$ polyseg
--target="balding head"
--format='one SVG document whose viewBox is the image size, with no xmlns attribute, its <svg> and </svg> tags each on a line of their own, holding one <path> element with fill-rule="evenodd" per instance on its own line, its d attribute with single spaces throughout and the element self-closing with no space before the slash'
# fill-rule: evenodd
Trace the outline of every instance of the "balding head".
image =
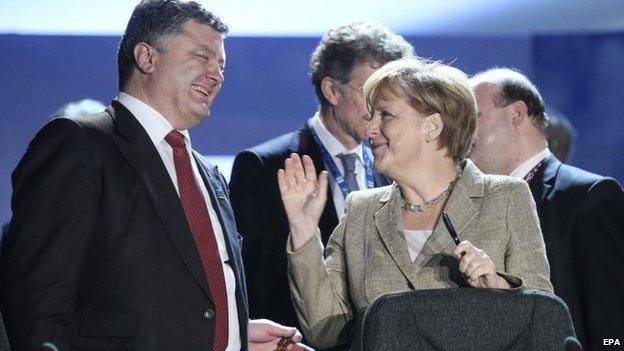
<svg viewBox="0 0 624 351">
<path fill-rule="evenodd" d="M 503 107 L 508 105 L 517 101 L 521 101 L 527 106 L 527 114 L 536 128 L 543 132 L 546 128 L 548 121 L 545 111 L 545 104 L 538 90 L 532 82 L 523 74 L 515 70 L 507 68 L 493 68 L 477 74 L 470 80 L 473 87 L 483 84 L 489 84 L 499 88 L 495 96 L 493 96 L 493 102 L 496 107 Z"/>
<path fill-rule="evenodd" d="M 534 85 L 522 73 L 506 68 L 494 68 L 478 74 L 471 78 L 471 83 L 477 102 L 478 117 L 477 124 L 477 138 L 470 157 L 483 172 L 493 174 L 509 174 L 527 159 L 546 147 L 544 132 L 548 122 L 544 109 L 543 99 Z"/>
</svg>

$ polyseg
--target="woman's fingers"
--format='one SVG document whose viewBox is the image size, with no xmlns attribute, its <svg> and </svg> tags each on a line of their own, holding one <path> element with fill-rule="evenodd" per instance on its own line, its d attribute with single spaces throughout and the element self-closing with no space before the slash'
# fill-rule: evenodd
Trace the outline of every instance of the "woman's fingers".
<svg viewBox="0 0 624 351">
<path fill-rule="evenodd" d="M 286 192 L 287 192 L 288 188 L 286 180 L 285 170 L 283 169 L 279 169 L 277 175 L 278 182 L 278 186 L 282 195 Z"/>
<path fill-rule="evenodd" d="M 308 155 L 304 155 L 302 158 L 304 173 L 305 171 L 305 180 L 308 181 L 313 182 L 311 183 L 315 184 L 317 180 L 316 174 L 316 171 L 312 160 Z"/>
<path fill-rule="evenodd" d="M 469 280 L 474 281 L 478 281 L 480 277 L 484 277 L 493 273 L 492 267 L 489 263 L 484 261 L 485 262 L 482 262 L 478 265 L 467 275 Z"/>
<path fill-rule="evenodd" d="M 466 276 L 466 278 L 469 284 L 474 287 L 485 287 L 485 279 L 488 276 L 495 273 L 494 264 L 485 252 L 477 248 L 468 241 L 462 241 L 456 248 L 453 253 L 459 261 L 459 271 Z M 479 277 L 483 277 L 484 279 L 480 280 Z"/>
<path fill-rule="evenodd" d="M 461 260 L 462 256 L 472 251 L 475 249 L 473 245 L 469 241 L 465 240 L 464 240 L 456 247 L 453 253 L 455 257 L 459 260 Z"/>
<path fill-rule="evenodd" d="M 302 184 L 306 182 L 306 178 L 303 164 L 301 159 L 298 154 L 294 153 L 292 153 L 290 157 L 291 160 L 293 165 L 293 169 L 294 179 L 296 180 L 297 184 Z"/>
<path fill-rule="evenodd" d="M 315 191 L 317 195 L 318 197 L 319 195 L 319 200 L 325 203 L 327 197 L 328 177 L 328 172 L 326 171 L 322 171 L 319 176 L 318 180 L 318 184 Z"/>
</svg>

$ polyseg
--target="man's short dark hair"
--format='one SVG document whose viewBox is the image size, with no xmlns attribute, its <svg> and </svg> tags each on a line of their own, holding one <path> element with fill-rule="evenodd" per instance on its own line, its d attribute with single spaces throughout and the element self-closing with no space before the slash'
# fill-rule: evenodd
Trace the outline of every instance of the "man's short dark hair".
<svg viewBox="0 0 624 351">
<path fill-rule="evenodd" d="M 222 22 L 218 16 L 206 10 L 198 3 L 193 1 L 169 0 L 143 0 L 135 7 L 119 45 L 118 52 L 118 85 L 120 91 L 124 88 L 132 74 L 135 66 L 134 49 L 138 43 L 143 42 L 153 46 L 160 51 L 166 50 L 164 39 L 184 33 L 184 26 L 188 21 L 193 20 L 201 24 L 208 25 L 221 34 L 227 34 L 228 28 L 226 24 Z"/>
<path fill-rule="evenodd" d="M 335 28 L 325 34 L 313 53 L 310 61 L 311 79 L 312 83 L 315 87 L 316 95 L 322 107 L 328 106 L 328 102 L 323 95 L 321 88 L 321 82 L 323 78 L 328 77 L 334 78 L 342 83 L 348 83 L 354 66 L 367 61 L 375 61 L 382 64 L 404 57 L 414 55 L 413 47 L 402 37 L 394 33 L 386 27 L 373 22 L 356 22 Z"/>
<path fill-rule="evenodd" d="M 548 118 L 545 112 L 545 104 L 537 88 L 526 76 L 516 69 L 504 68 L 493 68 L 477 74 L 471 79 L 473 86 L 482 83 L 490 83 L 500 87 L 498 93 L 494 95 L 493 102 L 496 107 L 503 107 L 518 101 L 524 102 L 527 107 L 527 115 L 531 118 L 533 125 L 541 131 L 544 132 L 548 124 Z"/>
</svg>

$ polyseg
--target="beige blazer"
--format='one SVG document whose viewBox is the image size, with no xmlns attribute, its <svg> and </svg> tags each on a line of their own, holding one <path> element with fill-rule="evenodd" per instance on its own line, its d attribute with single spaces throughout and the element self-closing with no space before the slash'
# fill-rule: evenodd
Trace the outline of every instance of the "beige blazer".
<svg viewBox="0 0 624 351">
<path fill-rule="evenodd" d="M 354 192 L 346 200 L 344 214 L 329 240 L 324 259 L 322 242 L 312 239 L 294 253 L 289 242 L 287 247 L 289 264 L 288 272 L 291 292 L 303 333 L 312 345 L 319 348 L 325 348 L 359 338 L 360 325 L 365 309 L 375 298 L 387 293 L 421 289 L 453 288 L 467 285 L 458 269 L 458 261 L 451 255 L 456 245 L 440 219 L 415 261 L 411 261 L 404 236 L 401 212 L 401 197 L 398 185 L 394 184 L 389 186 Z M 468 240 L 489 255 L 499 273 L 514 287 L 539 289 L 553 292 L 549 277 L 549 267 L 533 199 L 526 182 L 511 177 L 485 175 L 468 159 L 462 163 L 463 171 L 444 208 L 454 225 L 460 240 Z M 360 345 L 351 345 L 356 351 Z"/>
</svg>

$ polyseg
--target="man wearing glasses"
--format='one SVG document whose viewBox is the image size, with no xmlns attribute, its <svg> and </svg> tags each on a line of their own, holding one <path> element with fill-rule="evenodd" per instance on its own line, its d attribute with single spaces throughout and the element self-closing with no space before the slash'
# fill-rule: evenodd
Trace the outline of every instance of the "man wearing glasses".
<svg viewBox="0 0 624 351">
<path fill-rule="evenodd" d="M 367 78 L 386 62 L 413 55 L 413 47 L 400 36 L 381 25 L 369 22 L 358 22 L 338 27 L 326 33 L 313 53 L 310 61 L 311 77 L 320 106 L 315 115 L 295 131 L 275 138 L 238 154 L 234 163 L 230 185 L 231 199 L 239 232 L 244 237 L 243 253 L 250 299 L 250 316 L 260 316 L 291 325 L 299 325 L 290 297 L 287 278 L 286 241 L 289 231 L 277 183 L 277 170 L 283 167 L 284 161 L 291 153 L 306 154 L 312 158 L 318 171 L 328 170 L 330 178 L 328 200 L 319 223 L 322 243 L 326 244 L 344 209 L 344 199 L 350 191 L 388 185 L 390 180 L 372 170 L 372 152 L 363 142 L 367 113 L 362 87 Z"/>
</svg>

